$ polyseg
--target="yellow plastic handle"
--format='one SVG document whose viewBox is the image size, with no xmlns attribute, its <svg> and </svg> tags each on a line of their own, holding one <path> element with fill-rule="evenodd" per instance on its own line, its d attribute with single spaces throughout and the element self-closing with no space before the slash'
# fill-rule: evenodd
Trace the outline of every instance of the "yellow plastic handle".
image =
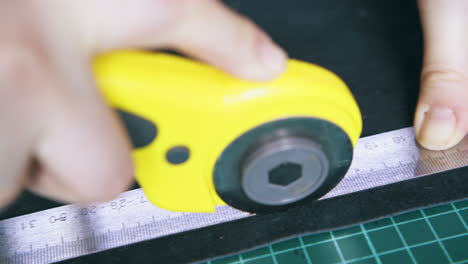
<svg viewBox="0 0 468 264">
<path fill-rule="evenodd" d="M 133 151 L 136 168 L 135 176 L 150 200 L 159 207 L 173 211 L 210 212 L 215 211 L 215 206 L 226 203 L 217 195 L 213 182 L 213 170 L 217 159 L 225 148 L 236 138 L 244 132 L 268 121 L 296 116 L 316 117 L 332 122 L 345 131 L 354 145 L 359 137 L 362 129 L 362 122 L 359 109 L 350 91 L 343 81 L 334 74 L 323 68 L 312 64 L 294 60 L 289 61 L 286 72 L 274 80 L 265 82 L 253 82 L 237 79 L 208 65 L 168 54 L 129 50 L 102 55 L 96 59 L 94 66 L 96 78 L 104 96 L 112 106 L 151 121 L 157 128 L 157 136 L 152 142 Z M 186 161 L 179 164 L 168 162 L 169 151 L 178 150 L 187 151 Z"/>
</svg>

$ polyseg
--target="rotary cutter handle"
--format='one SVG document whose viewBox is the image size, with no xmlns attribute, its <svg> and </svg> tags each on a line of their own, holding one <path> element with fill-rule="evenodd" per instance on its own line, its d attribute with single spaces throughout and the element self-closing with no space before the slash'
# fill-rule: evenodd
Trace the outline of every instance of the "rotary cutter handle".
<svg viewBox="0 0 468 264">
<path fill-rule="evenodd" d="M 173 55 L 140 51 L 121 51 L 97 57 L 94 66 L 97 82 L 109 104 L 117 110 L 126 128 L 134 146 L 135 176 L 150 201 L 161 208 L 173 211 L 198 212 L 213 212 L 217 206 L 226 204 L 247 212 L 258 213 L 284 209 L 297 204 L 310 202 L 319 198 L 336 186 L 349 168 L 353 155 L 353 148 L 361 134 L 362 122 L 359 109 L 351 93 L 343 81 L 334 74 L 318 66 L 295 60 L 289 60 L 286 71 L 275 80 L 264 82 L 254 82 L 237 79 L 205 64 Z"/>
</svg>

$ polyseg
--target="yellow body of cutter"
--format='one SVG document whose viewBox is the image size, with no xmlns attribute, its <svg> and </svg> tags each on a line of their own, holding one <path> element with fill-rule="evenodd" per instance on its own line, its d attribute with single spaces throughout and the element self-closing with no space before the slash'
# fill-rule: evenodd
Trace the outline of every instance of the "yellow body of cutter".
<svg viewBox="0 0 468 264">
<path fill-rule="evenodd" d="M 95 60 L 94 68 L 98 84 L 105 97 L 111 106 L 149 120 L 157 126 L 157 135 L 151 143 L 143 147 L 134 149 L 133 154 L 136 169 L 135 176 L 150 201 L 159 207 L 174 211 L 203 212 L 213 212 L 216 206 L 226 204 L 217 193 L 213 181 L 213 171 L 218 158 L 226 147 L 243 133 L 260 125 L 275 120 L 298 116 L 319 118 L 335 124 L 345 132 L 354 146 L 360 136 L 362 124 L 359 109 L 351 93 L 343 81 L 330 71 L 316 65 L 290 59 L 285 73 L 272 81 L 254 82 L 237 79 L 210 66 L 173 55 L 129 50 L 102 55 Z M 171 164 L 167 159 L 169 150 L 180 145 L 189 150 L 189 158 L 181 164 Z"/>
</svg>

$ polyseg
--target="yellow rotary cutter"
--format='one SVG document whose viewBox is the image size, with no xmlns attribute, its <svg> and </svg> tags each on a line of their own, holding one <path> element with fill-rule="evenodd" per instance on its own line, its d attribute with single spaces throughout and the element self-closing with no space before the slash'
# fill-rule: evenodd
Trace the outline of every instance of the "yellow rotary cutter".
<svg viewBox="0 0 468 264">
<path fill-rule="evenodd" d="M 159 207 L 173 211 L 196 212 L 214 212 L 216 206 L 226 204 L 244 211 L 258 213 L 284 209 L 292 205 L 313 201 L 327 193 L 342 179 L 349 167 L 353 156 L 353 148 L 361 134 L 362 122 L 359 109 L 351 93 L 343 81 L 334 74 L 318 66 L 295 60 L 289 60 L 287 70 L 278 78 L 265 82 L 254 82 L 237 79 L 210 66 L 174 55 L 130 50 L 102 55 L 95 60 L 94 68 L 98 84 L 111 106 L 117 109 L 134 145 L 133 155 L 136 169 L 136 178 L 150 201 Z"/>
</svg>

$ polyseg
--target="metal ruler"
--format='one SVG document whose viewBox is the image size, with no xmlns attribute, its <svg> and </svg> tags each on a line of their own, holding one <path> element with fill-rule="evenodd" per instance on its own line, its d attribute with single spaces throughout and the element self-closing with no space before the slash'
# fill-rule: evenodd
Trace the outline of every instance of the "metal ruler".
<svg viewBox="0 0 468 264">
<path fill-rule="evenodd" d="M 148 201 L 141 189 L 137 189 L 122 194 L 119 198 L 107 203 L 86 206 L 68 205 L 0 221 L 0 263 L 50 263 L 146 240 L 247 217 L 253 215 L 225 206 L 218 207 L 216 213 L 176 213 L 157 208 Z M 416 143 L 412 128 L 402 129 L 362 138 L 357 143 L 352 164 L 344 179 L 332 190 L 323 199 L 423 176 L 468 165 L 468 137 L 451 150 L 437 152 L 421 149 Z"/>
</svg>

